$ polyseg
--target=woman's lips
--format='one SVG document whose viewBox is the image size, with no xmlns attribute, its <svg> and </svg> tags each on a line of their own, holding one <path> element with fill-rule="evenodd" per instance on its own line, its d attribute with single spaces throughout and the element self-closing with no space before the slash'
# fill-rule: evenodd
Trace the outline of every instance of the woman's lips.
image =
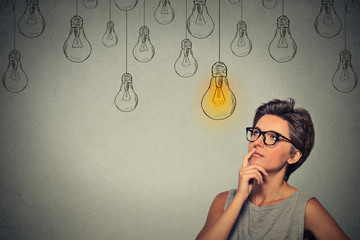
<svg viewBox="0 0 360 240">
<path fill-rule="evenodd" d="M 263 155 L 259 154 L 261 153 L 256 152 L 252 154 L 252 157 L 263 157 Z"/>
</svg>

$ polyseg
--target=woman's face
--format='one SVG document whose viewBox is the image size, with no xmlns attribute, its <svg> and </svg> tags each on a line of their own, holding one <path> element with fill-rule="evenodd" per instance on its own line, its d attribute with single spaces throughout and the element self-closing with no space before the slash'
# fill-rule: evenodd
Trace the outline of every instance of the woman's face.
<svg viewBox="0 0 360 240">
<path fill-rule="evenodd" d="M 263 140 L 263 136 L 261 136 L 253 142 L 249 142 L 248 151 L 249 152 L 254 148 L 256 149 L 254 154 L 251 157 L 249 163 L 251 165 L 257 165 L 262 166 L 265 170 L 269 172 L 274 171 L 278 171 L 286 165 L 287 161 L 291 159 L 291 150 L 292 144 L 286 141 L 282 141 L 281 136 L 274 146 L 269 146 L 265 145 Z M 263 131 L 273 131 L 279 133 L 285 137 L 290 138 L 289 130 L 287 121 L 280 118 L 274 115 L 265 115 L 260 118 L 255 127 Z"/>
</svg>

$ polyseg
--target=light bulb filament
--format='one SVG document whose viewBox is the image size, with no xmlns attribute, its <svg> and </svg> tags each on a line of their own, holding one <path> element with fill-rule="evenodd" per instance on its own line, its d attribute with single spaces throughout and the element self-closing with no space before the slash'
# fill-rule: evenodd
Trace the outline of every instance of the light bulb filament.
<svg viewBox="0 0 360 240">
<path fill-rule="evenodd" d="M 18 68 L 18 64 L 16 62 L 12 62 L 12 70 L 10 78 L 12 80 L 19 81 L 20 79 L 19 73 L 17 69 Z"/>
<path fill-rule="evenodd" d="M 198 5 L 197 8 L 198 15 L 197 16 L 195 23 L 198 25 L 205 25 L 206 23 L 205 19 L 203 15 L 203 7 L 202 5 Z"/>
<path fill-rule="evenodd" d="M 168 9 L 166 5 L 166 1 L 165 1 L 162 3 L 161 14 L 169 14 L 169 13 Z"/>
<path fill-rule="evenodd" d="M 348 70 L 348 62 L 344 62 L 342 65 L 342 69 L 343 67 L 340 79 L 344 81 L 349 80 L 350 78 L 350 76 Z"/>
<path fill-rule="evenodd" d="M 32 5 L 30 8 L 30 12 L 29 16 L 27 20 L 27 24 L 29 25 L 33 25 L 37 24 L 37 20 L 35 15 L 34 13 L 36 8 L 35 5 Z"/>
<path fill-rule="evenodd" d="M 215 77 L 215 84 L 216 88 L 215 92 L 213 96 L 212 102 L 217 106 L 224 104 L 226 101 L 222 88 L 223 82 L 223 78 L 221 77 Z"/>
<path fill-rule="evenodd" d="M 333 24 L 333 20 L 331 14 L 331 6 L 327 5 L 325 7 L 325 16 L 323 22 L 323 23 L 327 25 L 331 25 Z"/>
<path fill-rule="evenodd" d="M 278 48 L 288 48 L 288 44 L 285 37 L 286 33 L 286 28 L 282 28 L 280 31 L 280 38 L 278 44 Z"/>
<path fill-rule="evenodd" d="M 141 42 L 142 40 L 141 44 L 140 49 L 141 52 L 148 51 L 148 48 L 146 42 L 146 36 L 141 36 Z"/>
<path fill-rule="evenodd" d="M 242 31 L 241 30 L 240 35 L 237 46 L 245 46 L 246 44 L 244 39 L 244 35 L 245 33 L 246 32 Z"/>
<path fill-rule="evenodd" d="M 80 29 L 78 28 L 74 28 L 74 33 L 75 37 L 73 41 L 72 48 L 81 48 L 83 47 L 82 42 L 80 38 Z"/>
<path fill-rule="evenodd" d="M 125 91 L 124 92 L 122 99 L 123 101 L 128 102 L 131 100 L 130 91 L 129 93 L 130 84 L 128 83 L 127 82 L 124 86 Z"/>
</svg>

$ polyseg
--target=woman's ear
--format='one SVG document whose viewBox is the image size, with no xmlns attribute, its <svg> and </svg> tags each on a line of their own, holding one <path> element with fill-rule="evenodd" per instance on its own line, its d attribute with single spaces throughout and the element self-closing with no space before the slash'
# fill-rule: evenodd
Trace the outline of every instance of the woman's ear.
<svg viewBox="0 0 360 240">
<path fill-rule="evenodd" d="M 294 164 L 299 161 L 302 155 L 302 154 L 298 149 L 294 149 L 296 150 L 292 151 L 290 158 L 287 160 L 288 164 Z"/>
</svg>

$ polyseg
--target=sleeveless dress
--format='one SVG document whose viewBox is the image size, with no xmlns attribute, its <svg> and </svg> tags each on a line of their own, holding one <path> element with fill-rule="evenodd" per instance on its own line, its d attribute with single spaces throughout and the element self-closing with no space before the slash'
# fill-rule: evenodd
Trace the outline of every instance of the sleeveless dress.
<svg viewBox="0 0 360 240">
<path fill-rule="evenodd" d="M 295 239 L 303 240 L 305 215 L 305 210 L 307 203 L 312 197 L 305 193 L 298 190 L 287 198 L 279 203 L 273 205 L 258 207 L 250 202 L 249 199 L 246 200 L 241 210 L 229 236 L 228 240 L 248 239 L 253 240 L 262 239 L 270 240 L 274 239 L 279 240 L 297 240 Z M 233 189 L 229 192 L 224 209 L 228 207 L 235 195 L 237 190 Z"/>
</svg>

